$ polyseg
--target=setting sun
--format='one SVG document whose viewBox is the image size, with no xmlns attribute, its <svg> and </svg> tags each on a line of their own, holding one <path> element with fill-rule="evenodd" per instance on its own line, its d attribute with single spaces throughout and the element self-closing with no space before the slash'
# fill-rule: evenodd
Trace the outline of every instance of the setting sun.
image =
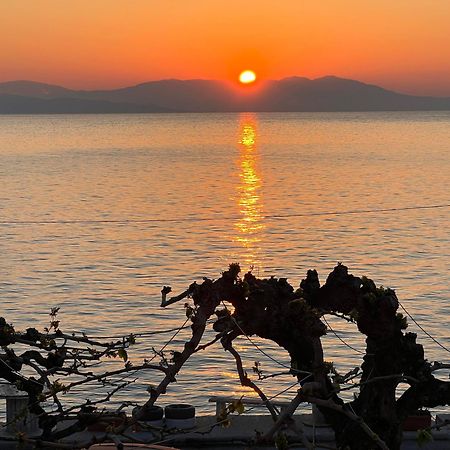
<svg viewBox="0 0 450 450">
<path fill-rule="evenodd" d="M 248 84 L 253 83 L 256 79 L 256 73 L 251 70 L 244 70 L 239 76 L 239 81 L 244 84 Z"/>
</svg>

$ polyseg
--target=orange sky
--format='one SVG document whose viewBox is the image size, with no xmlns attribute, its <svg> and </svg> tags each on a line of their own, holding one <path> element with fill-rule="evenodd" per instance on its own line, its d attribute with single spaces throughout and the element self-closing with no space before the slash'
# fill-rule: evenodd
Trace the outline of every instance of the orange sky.
<svg viewBox="0 0 450 450">
<path fill-rule="evenodd" d="M 450 0 L 0 0 L 0 81 L 26 79 L 59 84 L 74 88 L 118 87 L 161 78 L 207 78 L 229 80 L 234 79 L 242 68 L 254 69 L 260 77 L 274 79 L 296 75 L 314 78 L 326 75 L 333 75 L 357 79 L 408 93 L 450 95 Z"/>
</svg>

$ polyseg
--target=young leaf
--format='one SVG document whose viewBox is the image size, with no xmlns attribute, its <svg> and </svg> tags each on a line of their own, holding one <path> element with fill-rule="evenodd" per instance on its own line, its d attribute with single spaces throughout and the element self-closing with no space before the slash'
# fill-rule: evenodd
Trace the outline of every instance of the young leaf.
<svg viewBox="0 0 450 450">
<path fill-rule="evenodd" d="M 419 447 L 421 447 L 425 445 L 433 440 L 433 437 L 429 430 L 423 429 L 421 429 L 417 431 L 416 441 Z"/>
<path fill-rule="evenodd" d="M 128 355 L 125 349 L 121 348 L 120 348 L 117 353 L 119 357 L 123 359 L 125 363 L 128 359 Z"/>
<path fill-rule="evenodd" d="M 235 407 L 235 411 L 239 414 L 243 414 L 245 409 L 243 402 L 240 400 L 239 399 L 236 403 Z"/>
</svg>

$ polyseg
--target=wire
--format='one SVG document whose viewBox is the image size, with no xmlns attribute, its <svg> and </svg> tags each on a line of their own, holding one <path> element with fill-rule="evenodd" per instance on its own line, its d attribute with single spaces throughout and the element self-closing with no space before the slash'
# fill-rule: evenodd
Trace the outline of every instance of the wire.
<svg viewBox="0 0 450 450">
<path fill-rule="evenodd" d="M 365 354 L 365 352 L 357 349 L 353 347 L 340 337 L 334 330 L 330 325 L 323 315 L 322 318 L 330 330 L 343 344 L 352 350 L 360 354 Z"/>
<path fill-rule="evenodd" d="M 409 317 L 416 325 L 420 330 L 439 346 L 446 351 L 450 353 L 450 350 L 438 341 L 419 324 L 400 302 L 398 302 L 400 306 Z"/>
<path fill-rule="evenodd" d="M 124 219 L 94 219 L 40 220 L 4 220 L 0 221 L 0 225 L 47 225 L 54 224 L 58 225 L 75 224 L 129 224 L 179 222 L 200 222 L 222 220 L 237 220 L 241 218 L 240 216 L 216 216 L 212 217 L 193 217 L 171 218 Z M 293 217 L 333 216 L 360 214 L 378 213 L 389 212 L 427 209 L 448 208 L 450 204 L 438 204 L 434 205 L 419 205 L 415 206 L 373 209 L 367 209 L 340 211 L 330 211 L 306 213 L 279 214 L 262 216 L 265 219 L 281 219 Z"/>
<path fill-rule="evenodd" d="M 156 357 L 157 355 L 162 353 L 165 348 L 172 342 L 182 329 L 188 328 L 186 326 L 187 322 L 191 319 L 187 318 L 181 326 L 172 330 L 176 330 L 175 332 L 159 351 L 160 352 L 154 354 L 148 361 L 149 362 L 153 361 Z M 125 373 L 125 375 L 120 378 L 116 382 L 126 381 L 125 380 L 133 375 L 133 376 L 139 371 L 137 370 L 132 370 L 132 371 Z"/>
<path fill-rule="evenodd" d="M 163 334 L 175 331 L 180 331 L 184 329 L 190 328 L 190 325 L 185 325 L 187 326 L 177 327 L 173 328 L 164 330 L 148 331 L 137 333 L 131 333 L 127 335 L 119 335 L 103 336 L 91 335 L 96 339 L 121 339 L 128 338 L 131 334 L 135 337 L 139 337 L 150 336 L 159 334 Z M 82 332 L 78 332 L 78 333 L 83 334 Z"/>
<path fill-rule="evenodd" d="M 179 333 L 181 330 L 185 328 L 185 326 L 190 319 L 188 316 L 184 322 L 182 326 L 178 328 L 178 329 L 172 336 L 164 345 L 159 351 L 160 352 L 162 352 L 175 338 Z M 149 361 L 152 361 L 157 355 L 156 353 Z"/>
<path fill-rule="evenodd" d="M 184 325 L 180 327 L 169 328 L 171 329 L 150 331 L 146 331 L 135 333 L 131 333 L 124 335 L 98 335 L 90 333 L 88 334 L 94 339 L 124 339 L 129 338 L 131 334 L 135 337 L 142 337 L 168 333 L 171 332 L 191 328 L 191 325 Z M 89 333 L 78 330 L 73 331 L 73 332 L 82 336 Z M 213 319 L 208 319 L 207 323 L 209 324 L 216 321 Z M 187 323 L 187 321 L 184 322 Z"/>
<path fill-rule="evenodd" d="M 258 351 L 271 360 L 277 364 L 283 367 L 288 369 L 292 372 L 296 373 L 301 374 L 311 375 L 311 372 L 306 371 L 302 371 L 292 368 L 292 367 L 277 360 L 260 348 L 241 327 L 233 316 L 230 313 L 230 316 L 233 321 L 246 338 Z M 228 309 L 224 302 L 222 301 L 223 306 L 228 310 Z"/>
<path fill-rule="evenodd" d="M 295 387 L 298 387 L 302 383 L 312 376 L 312 374 L 309 374 L 301 380 L 296 382 L 272 396 L 266 400 L 270 401 L 279 396 L 285 393 Z M 247 413 L 260 406 L 261 405 L 255 405 L 244 411 Z"/>
<path fill-rule="evenodd" d="M 417 321 L 406 309 L 398 300 L 399 305 L 420 330 L 434 342 L 439 346 L 446 351 L 450 353 L 450 350 L 442 344 L 422 327 Z M 365 352 L 359 350 L 353 347 L 343 340 L 333 329 L 323 315 L 323 319 L 327 326 L 340 341 L 349 348 L 360 354 L 365 354 Z"/>
</svg>

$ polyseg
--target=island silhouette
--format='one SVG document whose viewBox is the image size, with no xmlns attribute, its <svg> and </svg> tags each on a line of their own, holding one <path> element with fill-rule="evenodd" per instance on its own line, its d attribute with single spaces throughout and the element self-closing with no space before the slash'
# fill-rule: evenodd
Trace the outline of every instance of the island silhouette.
<svg viewBox="0 0 450 450">
<path fill-rule="evenodd" d="M 373 111 L 450 110 L 450 97 L 439 97 L 408 95 L 388 90 L 378 86 L 333 76 L 326 76 L 320 78 L 312 79 L 296 77 L 264 81 L 251 88 L 238 88 L 218 80 L 182 80 L 172 79 L 153 81 L 119 89 L 101 90 L 73 90 L 59 86 L 31 81 L 11 81 L 0 83 L 0 114 L 91 113 L 151 113 L 174 112 L 240 112 L 244 111 L 265 112 L 306 112 Z"/>
</svg>

